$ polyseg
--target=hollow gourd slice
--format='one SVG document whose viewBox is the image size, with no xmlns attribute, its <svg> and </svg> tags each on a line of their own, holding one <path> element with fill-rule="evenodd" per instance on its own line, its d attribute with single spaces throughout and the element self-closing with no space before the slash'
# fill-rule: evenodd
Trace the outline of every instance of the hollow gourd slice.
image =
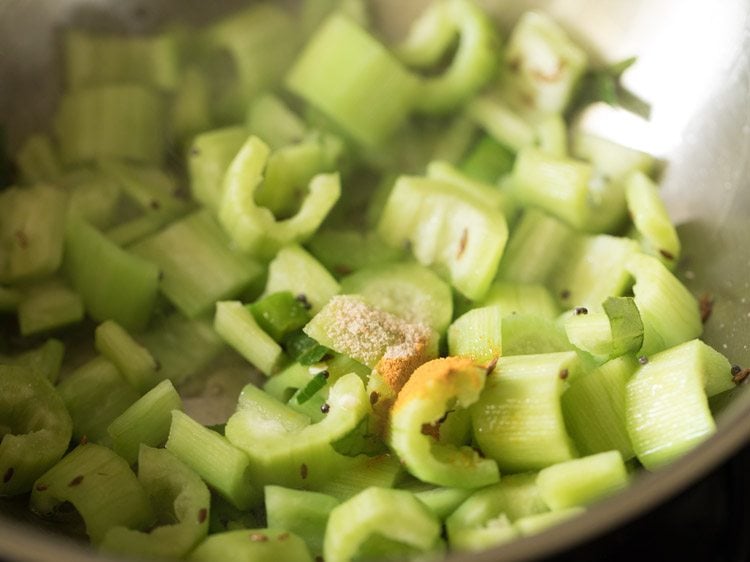
<svg viewBox="0 0 750 562">
<path fill-rule="evenodd" d="M 324 541 L 324 559 L 329 562 L 343 562 L 353 559 L 370 537 L 376 537 L 381 540 L 385 539 L 406 545 L 420 552 L 428 552 L 434 549 L 439 542 L 440 524 L 436 517 L 426 507 L 409 492 L 402 490 L 374 488 L 367 489 L 331 510 Z"/>
<path fill-rule="evenodd" d="M 85 164 L 103 158 L 118 158 L 147 163 L 159 163 L 163 157 L 166 138 L 163 127 L 164 100 L 158 93 L 142 85 L 123 83 L 114 83 L 84 88 L 65 94 L 60 102 L 54 124 L 55 134 L 58 139 L 63 163 L 70 166 Z"/>
<path fill-rule="evenodd" d="M 162 271 L 159 287 L 166 297 L 187 317 L 193 318 L 210 311 L 215 301 L 236 297 L 257 277 L 261 274 L 262 268 L 256 261 L 234 250 L 225 234 L 208 211 L 202 210 L 191 214 L 173 223 L 161 231 L 133 245 L 131 249 L 135 254 L 152 263 Z"/>
<path fill-rule="evenodd" d="M 537 476 L 536 482 L 540 496 L 553 512 L 577 506 L 586 506 L 604 498 L 624 488 L 628 482 L 628 472 L 619 451 L 609 451 L 559 463 L 541 470 Z"/>
<path fill-rule="evenodd" d="M 39 184 L 31 187 L 7 189 L 0 196 L 0 248 L 5 255 L 0 259 L 0 282 L 12 283 L 45 277 L 55 272 L 61 265 L 63 258 L 65 223 L 68 200 L 67 192 L 59 188 L 43 184 Z"/>
<path fill-rule="evenodd" d="M 423 265 L 432 267 L 462 294 L 472 300 L 483 297 L 496 273 L 508 236 L 507 222 L 500 211 L 486 207 L 485 203 L 443 181 L 415 176 L 402 176 L 397 181 L 387 201 L 378 225 L 377 231 L 386 242 L 394 246 L 408 245 L 417 261 Z"/>
<path fill-rule="evenodd" d="M 569 248 L 575 243 L 579 236 L 565 223 L 537 209 L 526 209 L 512 232 L 498 269 L 498 280 L 519 284 L 545 284 L 552 273 L 558 269 L 558 265 L 570 254 Z"/>
<path fill-rule="evenodd" d="M 531 11 L 524 14 L 516 24 L 504 52 L 505 95 L 515 106 L 528 108 L 537 115 L 545 115 L 564 112 L 571 98 L 575 88 L 588 63 L 586 53 L 571 40 L 564 30 L 548 15 L 535 11 Z"/>
<path fill-rule="evenodd" d="M 331 388 L 326 403 L 328 407 L 324 420 L 309 426 L 305 416 L 276 401 L 263 391 L 252 385 L 245 386 L 237 410 L 226 423 L 225 432 L 227 439 L 247 455 L 254 482 L 261 485 L 274 484 L 290 487 L 313 488 L 342 468 L 342 457 L 333 448 L 331 443 L 344 436 L 357 427 L 370 412 L 370 404 L 362 380 L 354 373 L 342 376 Z"/>
<path fill-rule="evenodd" d="M 238 509 L 245 510 L 258 503 L 261 491 L 251 479 L 250 462 L 246 454 L 234 446 L 222 435 L 202 425 L 179 410 L 174 410 L 168 439 L 166 443 L 166 448 L 193 470 L 213 489 Z"/>
<path fill-rule="evenodd" d="M 405 40 L 398 48 L 400 58 L 412 66 L 435 66 L 441 62 L 440 58 L 453 42 L 457 33 L 458 45 L 448 68 L 439 75 L 422 79 L 416 105 L 419 111 L 430 114 L 449 112 L 462 104 L 491 79 L 498 64 L 497 51 L 499 47 L 500 39 L 493 23 L 481 9 L 468 0 L 450 0 L 446 2 L 433 2 L 413 25 Z"/>
<path fill-rule="evenodd" d="M 418 82 L 388 50 L 357 23 L 342 14 L 333 14 L 318 28 L 286 76 L 286 85 L 288 89 L 325 114 L 338 126 L 359 142 L 368 146 L 379 145 L 403 123 L 415 100 L 418 90 Z"/>
<path fill-rule="evenodd" d="M 299 245 L 293 244 L 280 249 L 268 266 L 268 275 L 264 295 L 268 295 L 280 291 L 289 291 L 303 302 L 308 304 L 310 313 L 314 315 L 336 294 L 341 290 L 339 284 L 325 267 L 312 255 Z"/>
<path fill-rule="evenodd" d="M 270 528 L 258 528 L 227 531 L 213 534 L 204 540 L 187 558 L 190 562 L 213 562 L 219 560 L 233 560 L 239 562 L 255 562 L 263 560 L 272 560 L 276 562 L 314 562 L 309 550 L 302 538 L 284 529 Z"/>
<path fill-rule="evenodd" d="M 46 333 L 56 330 L 81 322 L 85 316 L 84 304 L 80 295 L 69 287 L 63 279 L 53 276 L 25 286 L 22 291 L 22 296 L 17 307 L 17 315 L 19 330 L 22 336 L 29 336 Z"/>
<path fill-rule="evenodd" d="M 96 327 L 94 338 L 95 349 L 104 357 L 114 363 L 125 379 L 140 393 L 145 393 L 157 384 L 157 370 L 158 366 L 155 360 L 148 350 L 135 341 L 127 331 L 114 321 L 108 320 Z"/>
<path fill-rule="evenodd" d="M 468 357 L 479 363 L 488 363 L 502 355 L 502 333 L 503 315 L 502 308 L 498 305 L 492 305 L 472 309 L 457 318 L 450 326 L 448 330 L 448 346 L 450 355 Z"/>
<path fill-rule="evenodd" d="M 326 526 L 330 512 L 339 504 L 339 500 L 326 494 L 304 490 L 298 490 L 276 486 L 265 486 L 265 504 L 268 527 L 285 529 L 301 537 L 309 547 L 313 557 L 322 555 L 325 532 Z"/>
<path fill-rule="evenodd" d="M 404 475 L 403 466 L 398 458 L 390 452 L 373 456 L 359 455 L 348 460 L 344 469 L 321 484 L 318 491 L 334 497 L 340 501 L 345 501 L 365 490 L 372 487 L 383 488 L 394 488 Z"/>
<path fill-rule="evenodd" d="M 284 356 L 283 350 L 280 345 L 259 326 L 251 311 L 239 301 L 221 301 L 216 304 L 216 313 L 214 319 L 214 329 L 224 341 L 267 376 L 272 375 L 282 363 Z"/>
<path fill-rule="evenodd" d="M 533 314 L 512 314 L 502 319 L 501 328 L 501 338 L 503 345 L 503 356 L 528 355 L 550 353 L 574 350 L 574 346 L 569 342 L 564 329 L 558 322 L 542 316 Z"/>
<path fill-rule="evenodd" d="M 22 366 L 0 365 L 0 496 L 9 496 L 29 492 L 34 481 L 60 459 L 67 449 L 72 433 L 72 421 L 63 401 L 47 379 Z"/>
<path fill-rule="evenodd" d="M 636 170 L 625 179 L 625 192 L 629 211 L 645 252 L 658 258 L 670 269 L 674 269 L 680 257 L 681 245 L 675 228 L 669 217 L 663 202 L 659 194 L 658 187 L 648 176 Z"/>
<path fill-rule="evenodd" d="M 716 428 L 708 403 L 708 398 L 733 387 L 731 366 L 725 357 L 700 340 L 692 340 L 648 357 L 648 362 L 640 367 L 627 383 L 625 409 L 627 430 L 638 460 L 649 470 L 655 470 L 678 458 L 714 433 Z"/>
<path fill-rule="evenodd" d="M 522 517 L 547 512 L 548 508 L 540 497 L 536 482 L 537 473 L 523 473 L 504 476 L 501 482 L 476 491 L 451 513 L 446 520 L 446 531 L 451 548 L 463 551 L 483 550 L 516 537 L 518 533 L 510 523 Z"/>
<path fill-rule="evenodd" d="M 194 138 L 188 152 L 187 164 L 190 178 L 190 187 L 193 198 L 214 211 L 218 210 L 223 188 L 223 177 L 230 164 L 248 137 L 248 132 L 245 127 L 233 126 L 205 132 L 198 135 Z"/>
<path fill-rule="evenodd" d="M 205 55 L 206 66 L 211 87 L 212 100 L 211 107 L 212 113 L 219 122 L 237 123 L 243 119 L 247 110 L 248 102 L 265 91 L 274 89 L 279 85 L 285 70 L 291 63 L 299 47 L 299 41 L 302 37 L 300 27 L 285 6 L 261 3 L 249 5 L 214 22 L 203 30 L 200 37 L 201 53 Z"/>
<path fill-rule="evenodd" d="M 79 367 L 59 384 L 57 388 L 73 421 L 73 437 L 103 444 L 110 444 L 110 439 L 106 428 L 119 416 L 138 400 L 139 394 L 122 376 L 115 365 L 102 357 L 98 356 Z"/>
<path fill-rule="evenodd" d="M 470 359 L 451 357 L 429 361 L 416 369 L 399 393 L 391 412 L 390 421 L 389 442 L 409 471 L 423 481 L 445 486 L 476 488 L 496 482 L 500 476 L 494 461 L 481 458 L 477 452 L 468 447 L 458 448 L 440 441 L 440 420 L 449 409 L 466 408 L 477 401 L 483 388 L 486 375 L 485 368 L 477 365 Z"/>
<path fill-rule="evenodd" d="M 196 473 L 167 450 L 153 448 L 142 445 L 138 457 L 138 477 L 151 502 L 158 525 L 148 533 L 121 526 L 114 527 L 107 532 L 101 545 L 101 550 L 141 558 L 179 559 L 183 557 L 205 538 L 208 532 L 210 503 L 210 493 L 206 485 Z"/>
<path fill-rule="evenodd" d="M 501 357 L 492 373 L 488 375 L 484 390 L 478 401 L 471 408 L 474 437 L 486 457 L 496 460 L 500 469 L 511 472 L 534 470 L 573 458 L 575 453 L 565 427 L 561 407 L 560 398 L 567 384 L 565 379 L 578 377 L 580 369 L 580 360 L 574 351 L 545 354 Z"/>
<path fill-rule="evenodd" d="M 87 311 L 91 317 L 98 321 L 115 320 L 126 329 L 137 331 L 144 329 L 150 318 L 159 291 L 159 267 L 142 258 L 117 246 L 94 227 L 80 219 L 68 220 L 66 232 L 65 259 L 65 268 L 74 288 L 81 296 Z"/>
<path fill-rule="evenodd" d="M 130 463 L 134 463 L 138 460 L 140 444 L 154 447 L 162 445 L 168 437 L 171 421 L 171 411 L 183 409 L 181 398 L 172 384 L 169 380 L 165 380 L 146 393 L 109 424 L 107 431 L 111 439 L 113 449 Z"/>
<path fill-rule="evenodd" d="M 161 378 L 170 380 L 177 385 L 203 370 L 224 348 L 223 340 L 214 332 L 209 319 L 189 319 L 176 312 L 153 323 L 148 331 L 136 336 L 137 341 L 147 348 L 159 366 L 158 373 Z"/>
<path fill-rule="evenodd" d="M 577 230 L 585 230 L 590 223 L 590 216 L 592 211 L 589 189 L 592 173 L 591 165 L 571 158 L 554 156 L 534 147 L 525 147 L 517 155 L 513 170 L 513 193 L 522 205 L 538 208 L 563 221 Z"/>
<path fill-rule="evenodd" d="M 638 354 L 646 356 L 697 337 L 702 333 L 702 324 L 699 306 L 696 300 L 683 284 L 655 257 L 642 254 L 634 254 L 624 265 L 636 280 L 633 289 L 635 303 L 641 315 L 644 329 L 643 342 Z"/>
<path fill-rule="evenodd" d="M 46 379 L 52 383 L 56 383 L 59 375 L 65 353 L 65 345 L 59 340 L 54 338 L 50 338 L 37 347 L 13 356 L 7 356 L 0 354 L 0 364 L 13 365 L 21 367 L 29 372 L 29 373 Z"/>
<path fill-rule="evenodd" d="M 406 256 L 406 251 L 402 248 L 395 248 L 385 243 L 376 232 L 370 230 L 364 231 L 353 228 L 330 228 L 322 226 L 306 244 L 311 253 L 331 272 L 337 276 L 345 276 L 364 268 L 376 267 L 382 264 L 399 261 Z M 375 207 L 371 204 L 367 209 L 371 210 Z"/>
<path fill-rule="evenodd" d="M 153 522 L 153 513 L 146 492 L 126 461 L 110 449 L 93 443 L 80 445 L 37 479 L 33 487 L 30 504 L 33 511 L 44 517 L 52 517 L 63 502 L 71 502 L 85 522 L 87 534 L 96 546 L 100 543 L 110 528 L 120 525 L 141 530 Z"/>
<path fill-rule="evenodd" d="M 632 281 L 627 262 L 630 257 L 638 253 L 638 244 L 630 239 L 606 235 L 580 236 L 569 245 L 564 259 L 558 263 L 557 270 L 547 281 L 547 286 L 558 299 L 558 303 L 565 309 L 577 307 L 585 307 L 591 310 L 598 310 L 604 300 L 612 296 L 620 296 L 628 290 Z"/>
<path fill-rule="evenodd" d="M 364 268 L 341 280 L 341 291 L 345 294 L 359 294 L 373 306 L 390 313 L 399 316 L 412 323 L 424 323 L 440 334 L 444 333 L 450 323 L 453 309 L 452 293 L 449 286 L 433 272 L 419 264 L 411 263 L 391 263 Z"/>
<path fill-rule="evenodd" d="M 562 406 L 567 429 L 581 454 L 588 455 L 614 450 L 618 450 L 625 461 L 632 459 L 634 454 L 626 426 L 625 406 L 626 402 L 626 384 L 639 365 L 634 355 L 624 355 L 607 362 L 572 381 L 562 397 Z"/>
<path fill-rule="evenodd" d="M 305 240 L 318 228 L 340 196 L 341 188 L 338 174 L 316 174 L 309 182 L 308 191 L 297 212 L 288 219 L 278 220 L 270 209 L 258 205 L 255 200 L 255 193 L 263 180 L 264 169 L 270 154 L 270 148 L 258 137 L 252 136 L 247 139 L 231 163 L 224 176 L 223 190 L 218 212 L 219 221 L 233 243 L 238 249 L 263 259 L 271 258 L 282 246 Z"/>
<path fill-rule="evenodd" d="M 560 312 L 557 304 L 550 292 L 544 285 L 536 283 L 518 283 L 496 280 L 492 284 L 482 300 L 475 304 L 479 306 L 499 305 L 504 317 L 515 315 L 535 315 L 550 319 L 556 319 Z"/>
</svg>

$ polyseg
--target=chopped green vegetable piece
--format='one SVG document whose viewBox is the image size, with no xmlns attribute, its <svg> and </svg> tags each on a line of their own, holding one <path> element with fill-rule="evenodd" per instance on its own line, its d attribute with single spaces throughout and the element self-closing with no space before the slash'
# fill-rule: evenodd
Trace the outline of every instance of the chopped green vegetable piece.
<svg viewBox="0 0 750 562">
<path fill-rule="evenodd" d="M 388 453 L 374 456 L 360 455 L 346 460 L 345 469 L 332 476 L 319 486 L 319 491 L 337 498 L 338 500 L 343 501 L 348 499 L 371 487 L 386 488 L 393 488 L 399 478 L 403 473 L 403 467 L 395 455 Z"/>
<path fill-rule="evenodd" d="M 346 457 L 336 453 L 331 444 L 356 427 L 370 412 L 370 404 L 361 379 L 353 372 L 342 377 L 333 384 L 326 401 L 328 409 L 324 418 L 318 423 L 300 426 L 299 422 L 306 417 L 281 404 L 272 404 L 274 399 L 252 385 L 246 387 L 240 400 L 244 402 L 226 424 L 226 437 L 236 446 L 248 455 L 254 482 L 262 484 L 276 484 L 284 486 L 314 488 L 337 471 L 344 469 Z M 294 425 L 288 425 L 289 420 L 294 420 Z"/>
<path fill-rule="evenodd" d="M 639 461 L 649 470 L 655 470 L 681 456 L 714 433 L 716 428 L 707 400 L 708 392 L 712 395 L 731 388 L 733 384 L 730 364 L 723 356 L 701 341 L 693 340 L 647 357 L 647 363 L 639 368 L 626 384 L 626 421 L 628 433 Z"/>
<path fill-rule="evenodd" d="M 239 562 L 256 562 L 270 560 L 277 562 L 314 562 L 307 546 L 302 538 L 284 529 L 266 528 L 257 529 L 237 530 L 212 534 L 197 547 L 188 557 L 189 562 L 214 562 L 218 560 L 233 560 Z"/>
<path fill-rule="evenodd" d="M 161 379 L 171 379 L 173 383 L 178 384 L 204 370 L 225 348 L 223 341 L 213 329 L 210 321 L 206 319 L 187 319 L 177 312 L 154 323 L 149 331 L 137 335 L 136 339 L 149 350 L 159 366 L 158 373 Z"/>
<path fill-rule="evenodd" d="M 167 32 L 156 35 L 144 36 L 131 36 L 97 33 L 70 29 L 65 32 L 63 41 L 66 85 L 72 90 L 105 84 L 136 83 L 166 91 L 173 91 L 178 87 L 180 70 L 180 53 L 177 34 Z"/>
<path fill-rule="evenodd" d="M 478 400 L 484 385 L 486 369 L 475 364 L 472 360 L 454 357 L 430 361 L 416 369 L 399 393 L 391 413 L 389 443 L 405 464 L 408 470 L 423 481 L 445 486 L 475 488 L 494 483 L 500 478 L 497 465 L 493 460 L 480 458 L 479 453 L 469 447 L 459 448 L 440 441 L 440 421 L 447 413 L 447 409 L 467 408 Z"/>
<path fill-rule="evenodd" d="M 627 470 L 619 451 L 609 451 L 560 463 L 543 469 L 539 472 L 536 481 L 540 496 L 553 512 L 576 506 L 587 506 L 624 488 L 628 482 Z"/>
<path fill-rule="evenodd" d="M 625 407 L 626 383 L 639 366 L 634 356 L 625 355 L 607 362 L 595 369 L 573 380 L 561 399 L 566 426 L 578 449 L 582 454 L 588 455 L 617 449 L 626 461 L 635 456 L 626 427 Z"/>
<path fill-rule="evenodd" d="M 218 210 L 223 190 L 223 178 L 230 164 L 248 138 L 248 132 L 244 127 L 234 126 L 201 133 L 194 138 L 188 152 L 187 164 L 190 178 L 190 185 L 192 196 L 199 202 L 214 211 Z"/>
<path fill-rule="evenodd" d="M 35 283 L 26 287 L 17 308 L 17 314 L 21 335 L 28 336 L 59 329 L 82 321 L 84 317 L 84 308 L 80 295 L 71 290 L 65 282 L 55 277 L 51 277 L 46 280 Z"/>
<path fill-rule="evenodd" d="M 111 528 L 106 534 L 101 546 L 102 550 L 145 558 L 177 559 L 185 556 L 206 537 L 209 525 L 210 492 L 198 475 L 168 450 L 153 448 L 143 445 L 138 456 L 138 478 L 149 497 L 159 525 L 146 533 L 120 526 Z"/>
<path fill-rule="evenodd" d="M 259 326 L 251 312 L 240 301 L 221 301 L 216 304 L 216 313 L 214 319 L 214 329 L 224 341 L 267 376 L 272 375 L 281 365 L 284 359 L 284 354 L 280 345 Z"/>
<path fill-rule="evenodd" d="M 518 519 L 548 511 L 547 507 L 541 498 L 536 483 L 536 473 L 522 473 L 503 477 L 501 482 L 476 491 L 457 508 L 446 520 L 446 529 L 450 546 L 456 550 L 469 551 L 482 550 L 516 537 L 519 533 L 510 523 Z"/>
<path fill-rule="evenodd" d="M 77 447 L 38 479 L 31 490 L 31 510 L 44 517 L 54 517 L 62 502 L 70 502 L 82 517 L 86 525 L 86 532 L 94 544 L 99 544 L 111 527 L 121 525 L 132 528 L 143 529 L 153 522 L 153 513 L 145 491 L 126 461 L 108 448 L 91 443 Z"/>
<path fill-rule="evenodd" d="M 449 0 L 445 2 L 433 2 L 415 23 L 400 50 L 401 57 L 408 63 L 416 58 L 420 66 L 432 66 L 440 62 L 440 56 L 453 44 L 454 34 L 458 34 L 458 44 L 448 67 L 439 75 L 422 78 L 416 101 L 416 109 L 426 114 L 437 114 L 448 113 L 464 103 L 493 78 L 499 61 L 497 55 L 500 44 L 500 38 L 494 24 L 485 12 L 469 0 Z"/>
<path fill-rule="evenodd" d="M 610 297 L 602 303 L 603 312 L 591 311 L 583 307 L 577 307 L 565 320 L 565 329 L 570 342 L 579 348 L 602 360 L 611 359 L 631 352 L 635 353 L 641 348 L 643 340 L 643 324 L 637 307 L 632 297 Z"/>
<path fill-rule="evenodd" d="M 168 436 L 171 422 L 171 411 L 176 410 L 182 410 L 182 400 L 172 384 L 169 380 L 165 380 L 143 395 L 126 410 L 112 421 L 106 429 L 112 441 L 112 448 L 132 465 L 138 458 L 140 444 L 154 447 L 163 445 Z"/>
<path fill-rule="evenodd" d="M 313 556 L 322 556 L 324 535 L 329 514 L 339 504 L 339 500 L 329 495 L 303 490 L 297 490 L 276 486 L 265 486 L 265 503 L 268 527 L 285 529 L 301 537 L 309 547 Z"/>
<path fill-rule="evenodd" d="M 67 449 L 72 432 L 72 421 L 61 398 L 47 379 L 21 366 L 0 365 L 0 474 L 4 475 L 0 483 L 0 497 L 25 493 L 30 490 L 33 482 L 61 458 Z"/>
<path fill-rule="evenodd" d="M 95 331 L 94 344 L 97 351 L 107 359 L 114 363 L 120 372 L 139 393 L 146 393 L 158 383 L 157 375 L 158 365 L 148 350 L 137 342 L 118 324 L 114 321 L 108 320 L 98 326 Z"/>
<path fill-rule="evenodd" d="M 467 116 L 487 133 L 492 139 L 513 152 L 517 152 L 526 147 L 532 146 L 537 142 L 535 128 L 526 120 L 507 105 L 504 101 L 488 94 L 483 94 L 473 99 L 468 105 L 466 109 Z"/>
<path fill-rule="evenodd" d="M 286 76 L 287 88 L 324 113 L 356 140 L 365 145 L 374 146 L 383 143 L 403 122 L 415 101 L 419 91 L 418 80 L 407 71 L 386 48 L 355 22 L 342 14 L 333 14 L 316 31 Z"/>
<path fill-rule="evenodd" d="M 231 444 L 224 436 L 203 426 L 179 410 L 173 410 L 170 430 L 166 448 L 193 470 L 208 484 L 238 509 L 245 510 L 258 502 L 260 491 L 257 487 L 256 480 L 251 478 L 250 461 L 245 453 Z"/>
<path fill-rule="evenodd" d="M 212 108 L 221 123 L 236 123 L 244 119 L 248 101 L 257 95 L 278 85 L 297 51 L 301 35 L 298 26 L 288 11 L 272 3 L 262 3 L 251 5 L 214 23 L 204 30 L 200 39 L 207 52 L 206 62 L 209 72 L 209 80 L 212 87 Z"/>
<path fill-rule="evenodd" d="M 32 374 L 48 380 L 52 383 L 56 383 L 61 369 L 65 352 L 65 345 L 59 340 L 51 338 L 38 347 L 11 357 L 5 357 L 0 354 L 0 364 L 16 365 L 26 370 Z"/>
<path fill-rule="evenodd" d="M 290 245 L 278 251 L 275 257 L 269 265 L 267 283 L 264 291 L 266 295 L 282 291 L 289 291 L 303 303 L 308 303 L 310 314 L 316 315 L 331 298 L 340 291 L 339 284 L 327 270 L 310 254 L 298 245 Z"/>
<path fill-rule="evenodd" d="M 549 16 L 539 11 L 529 11 L 522 15 L 514 27 L 503 54 L 505 75 L 504 94 L 516 107 L 523 108 L 533 114 L 547 115 L 557 113 L 563 113 L 571 101 L 574 91 L 588 64 L 586 53 L 570 39 L 566 32 Z"/>
<path fill-rule="evenodd" d="M 41 183 L 54 184 L 61 178 L 63 172 L 56 147 L 49 136 L 44 134 L 35 134 L 26 140 L 16 155 L 17 166 L 25 183 L 32 185 Z"/>
<path fill-rule="evenodd" d="M 365 490 L 332 510 L 327 524 L 324 546 L 324 559 L 329 562 L 344 562 L 352 559 L 369 537 L 385 538 L 416 548 L 418 552 L 429 552 L 436 548 L 440 533 L 440 524 L 428 508 L 407 491 L 383 489 L 373 487 Z"/>
<path fill-rule="evenodd" d="M 308 239 L 320 225 L 339 197 L 341 191 L 338 173 L 316 175 L 310 180 L 307 193 L 298 211 L 288 219 L 278 220 L 269 209 L 258 205 L 255 201 L 255 193 L 263 179 L 263 172 L 271 151 L 261 138 L 250 136 L 232 161 L 224 177 L 223 192 L 219 205 L 219 221 L 235 245 L 241 250 L 263 258 L 272 257 L 281 247 Z"/>
<path fill-rule="evenodd" d="M 503 176 L 512 172 L 514 156 L 508 149 L 490 136 L 483 135 L 462 160 L 460 168 L 468 176 L 480 181 L 492 184 L 496 182 Z"/>
<path fill-rule="evenodd" d="M 62 97 L 55 120 L 55 130 L 63 163 L 69 166 L 89 163 L 101 158 L 121 158 L 146 163 L 160 163 L 163 159 L 165 140 L 163 126 L 164 108 L 162 98 L 155 92 L 136 84 L 119 83 L 97 86 L 69 92 Z"/>
<path fill-rule="evenodd" d="M 97 357 L 78 368 L 61 382 L 57 388 L 73 420 L 73 435 L 75 439 L 108 444 L 110 439 L 106 428 L 119 416 L 138 400 L 139 395 L 122 376 L 115 365 L 102 357 Z"/>
<path fill-rule="evenodd" d="M 41 184 L 26 188 L 11 188 L 0 193 L 0 252 L 6 255 L 0 256 L 0 282 L 11 283 L 43 278 L 55 272 L 60 267 L 63 257 L 63 245 L 68 197 L 64 190 L 47 185 Z"/>
<path fill-rule="evenodd" d="M 643 343 L 638 355 L 647 356 L 699 336 L 703 330 L 699 306 L 696 300 L 683 284 L 656 258 L 642 254 L 636 254 L 631 256 L 625 264 L 625 268 L 635 279 L 633 290 L 635 303 L 640 313 L 644 328 Z"/>
<path fill-rule="evenodd" d="M 472 422 L 474 429 L 474 436 L 486 457 L 496 460 L 500 469 L 512 472 L 538 469 L 573 458 L 575 454 L 563 420 L 560 398 L 566 385 L 565 379 L 577 377 L 581 361 L 573 351 L 545 354 L 505 357 L 500 358 L 494 370 L 488 375 L 485 389 L 477 402 L 472 407 Z"/>
<path fill-rule="evenodd" d="M 503 314 L 502 309 L 498 304 L 484 307 L 475 308 L 458 317 L 451 325 L 448 330 L 448 346 L 450 355 L 466 357 L 470 358 L 478 363 L 488 363 L 500 357 L 503 351 L 502 342 L 502 328 Z"/>
<path fill-rule="evenodd" d="M 312 255 L 320 261 L 322 265 L 337 276 L 345 276 L 351 273 L 367 268 L 373 268 L 382 264 L 399 261 L 405 256 L 405 252 L 400 248 L 395 248 L 386 244 L 376 233 L 371 231 L 363 232 L 352 229 L 332 229 L 324 227 L 320 228 L 306 244 Z"/>
<path fill-rule="evenodd" d="M 403 175 L 397 181 L 389 197 L 378 226 L 379 235 L 388 243 L 394 246 L 408 244 L 417 261 L 423 265 L 432 266 L 461 293 L 471 299 L 481 298 L 488 288 L 497 270 L 508 235 L 507 224 L 501 212 L 487 207 L 484 202 L 456 189 L 452 184 L 437 180 Z"/>
<path fill-rule="evenodd" d="M 227 237 L 208 211 L 204 210 L 192 214 L 172 224 L 165 229 L 135 244 L 131 249 L 135 254 L 159 267 L 163 274 L 160 283 L 160 289 L 171 302 L 186 316 L 193 318 L 210 311 L 216 301 L 237 297 L 262 271 L 261 266 L 253 259 L 244 255 L 232 248 Z"/>
<path fill-rule="evenodd" d="M 158 292 L 159 272 L 157 267 L 138 256 L 122 249 L 109 240 L 98 230 L 81 219 L 71 219 L 68 223 L 66 233 L 65 268 L 73 286 L 80 295 L 88 313 L 94 319 L 100 321 L 111 319 L 116 321 L 127 330 L 138 331 L 144 329 L 150 319 Z"/>
<path fill-rule="evenodd" d="M 281 291 L 265 296 L 248 306 L 256 321 L 275 341 L 280 342 L 288 335 L 300 329 L 309 321 L 311 317 L 306 306 L 289 291 Z"/>
<path fill-rule="evenodd" d="M 663 202 L 660 197 L 656 184 L 641 172 L 635 171 L 627 177 L 625 189 L 628 209 L 635 227 L 641 238 L 644 251 L 661 259 L 669 269 L 673 269 L 680 257 L 681 245 L 675 228 L 670 220 Z"/>
<path fill-rule="evenodd" d="M 265 140 L 273 150 L 289 144 L 300 142 L 307 133 L 307 128 L 303 120 L 294 112 L 288 106 L 279 96 L 267 93 L 259 96 L 252 100 L 248 110 L 246 122 L 247 129 L 253 134 Z"/>
</svg>

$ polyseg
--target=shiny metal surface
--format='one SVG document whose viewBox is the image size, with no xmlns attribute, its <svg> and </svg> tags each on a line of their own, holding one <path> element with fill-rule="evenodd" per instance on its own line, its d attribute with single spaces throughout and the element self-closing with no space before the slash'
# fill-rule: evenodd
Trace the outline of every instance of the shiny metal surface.
<svg viewBox="0 0 750 562">
<path fill-rule="evenodd" d="M 585 125 L 617 141 L 651 151 L 667 163 L 662 183 L 670 214 L 678 222 L 686 256 L 680 274 L 695 294 L 709 293 L 715 297 L 714 313 L 706 327 L 705 339 L 736 363 L 750 366 L 750 246 L 747 242 L 746 216 L 750 213 L 750 3 L 745 0 L 562 0 L 533 1 L 481 0 L 507 26 L 529 7 L 548 11 L 601 60 L 614 61 L 636 54 L 639 62 L 624 74 L 625 85 L 652 104 L 652 119 L 647 123 L 604 107 L 586 114 Z M 59 72 L 55 55 L 56 29 L 74 20 L 104 26 L 116 20 L 135 30 L 153 27 L 172 15 L 197 21 L 242 2 L 206 2 L 191 0 L 0 0 L 0 122 L 7 123 L 11 143 L 16 145 L 27 132 L 43 128 L 54 108 Z M 720 416 L 718 434 L 669 468 L 655 474 L 642 474 L 628 491 L 592 508 L 586 515 L 559 526 L 539 536 L 462 559 L 479 561 L 528 559 L 551 554 L 632 519 L 697 480 L 750 441 L 750 397 L 741 386 Z M 0 557 L 17 560 L 102 560 L 90 551 L 2 517 L 0 521 Z M 396 36 L 424 1 L 373 0 L 375 14 Z"/>
</svg>

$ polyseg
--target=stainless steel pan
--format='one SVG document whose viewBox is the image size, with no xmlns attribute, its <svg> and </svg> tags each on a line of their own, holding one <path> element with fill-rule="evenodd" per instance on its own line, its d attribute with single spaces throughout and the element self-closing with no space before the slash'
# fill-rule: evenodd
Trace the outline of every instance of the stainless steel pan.
<svg viewBox="0 0 750 562">
<path fill-rule="evenodd" d="M 715 297 L 714 313 L 706 327 L 705 339 L 737 364 L 750 365 L 750 250 L 747 221 L 750 210 L 750 4 L 745 0 L 519 0 L 487 0 L 483 2 L 504 24 L 509 24 L 524 10 L 535 7 L 550 12 L 579 40 L 603 60 L 613 61 L 636 54 L 639 62 L 623 77 L 628 87 L 653 105 L 651 122 L 637 122 L 611 110 L 587 115 L 586 124 L 615 140 L 646 149 L 668 162 L 663 177 L 663 193 L 672 216 L 678 223 L 686 254 L 681 275 L 695 294 L 710 293 Z M 58 28 L 73 20 L 103 27 L 116 22 L 136 30 L 148 29 L 172 17 L 196 22 L 239 6 L 241 1 L 155 0 L 0 0 L 0 121 L 7 126 L 11 145 L 17 144 L 27 132 L 44 129 L 54 108 L 60 74 L 55 55 Z M 735 390 L 720 414 L 718 434 L 662 472 L 641 475 L 626 492 L 590 509 L 587 514 L 539 535 L 488 552 L 460 558 L 468 561 L 517 560 L 548 556 L 614 528 L 646 512 L 692 484 L 750 442 L 750 398 L 744 386 Z M 20 522 L 8 505 L 0 503 L 0 558 L 14 561 L 103 560 L 94 553 L 38 525 Z M 420 0 L 371 0 L 375 13 L 395 35 L 399 33 L 424 2 Z"/>
</svg>

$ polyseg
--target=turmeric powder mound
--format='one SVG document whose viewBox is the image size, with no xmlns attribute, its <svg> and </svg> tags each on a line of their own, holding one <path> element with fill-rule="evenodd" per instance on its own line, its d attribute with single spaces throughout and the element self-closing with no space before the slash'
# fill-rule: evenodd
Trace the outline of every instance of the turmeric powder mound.
<svg viewBox="0 0 750 562">
<path fill-rule="evenodd" d="M 380 359 L 375 368 L 385 382 L 396 396 L 415 370 L 429 359 L 429 355 L 427 351 L 427 343 L 424 338 L 412 343 L 408 349 L 402 350 L 398 350 L 401 346 L 395 346 L 387 350 L 385 355 Z"/>
<path fill-rule="evenodd" d="M 440 401 L 441 395 L 450 396 L 461 396 L 468 391 L 479 392 L 483 386 L 486 374 L 485 368 L 475 364 L 471 359 L 463 357 L 446 357 L 432 360 L 423 364 L 414 371 L 399 393 L 392 411 L 396 411 L 401 407 L 413 400 L 428 398 Z"/>
</svg>

